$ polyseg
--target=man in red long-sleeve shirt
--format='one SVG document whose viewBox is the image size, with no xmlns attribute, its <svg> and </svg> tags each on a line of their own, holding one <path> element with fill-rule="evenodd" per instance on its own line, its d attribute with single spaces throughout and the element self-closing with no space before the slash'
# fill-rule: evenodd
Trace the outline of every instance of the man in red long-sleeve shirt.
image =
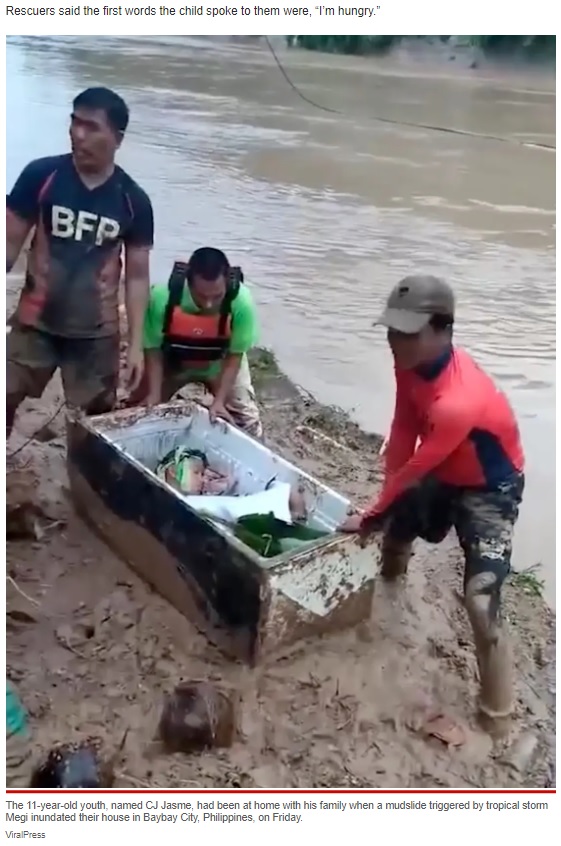
<svg viewBox="0 0 561 846">
<path fill-rule="evenodd" d="M 395 411 L 385 458 L 385 480 L 381 493 L 361 514 L 353 515 L 340 528 L 344 531 L 360 533 L 364 539 L 377 531 L 383 531 L 381 575 L 389 580 L 405 575 L 416 537 L 434 543 L 442 541 L 454 526 L 465 557 L 464 600 L 473 629 L 480 676 L 481 693 L 480 708 L 485 724 L 493 731 L 505 731 L 513 706 L 512 662 L 506 630 L 500 615 L 500 595 L 502 583 L 510 571 L 512 536 L 524 488 L 524 458 L 516 419 L 506 397 L 467 353 L 451 344 L 456 302 L 450 286 L 433 276 L 413 276 L 404 279 L 392 290 L 379 323 L 387 327 L 388 341 L 395 361 L 396 389 Z"/>
</svg>

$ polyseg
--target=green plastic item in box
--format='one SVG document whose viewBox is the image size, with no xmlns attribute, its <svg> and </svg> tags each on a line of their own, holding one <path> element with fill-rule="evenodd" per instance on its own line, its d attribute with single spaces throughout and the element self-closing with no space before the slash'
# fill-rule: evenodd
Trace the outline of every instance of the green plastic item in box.
<svg viewBox="0 0 561 846">
<path fill-rule="evenodd" d="M 290 524 L 275 517 L 273 513 L 266 515 L 259 514 L 247 515 L 238 519 L 234 527 L 234 533 L 237 538 L 260 556 L 266 558 L 273 558 L 286 552 L 293 551 L 313 541 L 325 537 L 331 533 L 327 531 L 314 529 L 298 524 Z"/>
</svg>

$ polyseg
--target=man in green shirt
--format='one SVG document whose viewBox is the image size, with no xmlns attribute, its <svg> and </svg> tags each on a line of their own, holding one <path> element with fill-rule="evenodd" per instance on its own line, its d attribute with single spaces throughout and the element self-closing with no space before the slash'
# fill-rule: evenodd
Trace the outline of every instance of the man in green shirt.
<svg viewBox="0 0 561 846">
<path fill-rule="evenodd" d="M 223 252 L 215 248 L 205 247 L 195 251 L 187 264 L 176 262 L 168 285 L 152 287 L 144 325 L 144 342 L 146 373 L 146 403 L 152 405 L 168 401 L 175 392 L 189 383 L 203 383 L 214 397 L 209 409 L 211 420 L 222 417 L 258 439 L 262 436 L 262 427 L 251 379 L 247 354 L 257 341 L 258 331 L 256 305 L 239 268 L 232 268 Z"/>
</svg>

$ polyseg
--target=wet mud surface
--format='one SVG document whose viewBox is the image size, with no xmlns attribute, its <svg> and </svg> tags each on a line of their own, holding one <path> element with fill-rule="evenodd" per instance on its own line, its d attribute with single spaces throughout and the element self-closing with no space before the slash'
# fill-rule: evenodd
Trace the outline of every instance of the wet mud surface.
<svg viewBox="0 0 561 846">
<path fill-rule="evenodd" d="M 50 418 L 60 401 L 60 387 L 55 380 L 41 403 L 28 401 L 21 410 L 8 453 L 24 446 L 8 463 L 7 627 L 7 671 L 22 693 L 34 732 L 36 762 L 54 745 L 97 737 L 114 763 L 116 787 L 538 787 L 555 785 L 555 619 L 530 583 L 514 578 L 505 590 L 505 605 L 512 631 L 518 674 L 518 702 L 511 740 L 498 746 L 479 730 L 474 718 L 477 687 L 475 656 L 461 598 L 461 557 L 452 537 L 439 547 L 419 544 L 406 585 L 399 590 L 377 582 L 370 623 L 343 634 L 306 641 L 270 658 L 253 670 L 227 660 L 173 608 L 132 573 L 76 516 L 69 497 L 65 465 L 64 417 L 61 412 L 37 440 L 24 441 Z M 377 440 L 295 388 L 277 369 L 269 354 L 258 354 L 254 363 L 256 387 L 262 404 L 268 443 L 313 474 L 360 503 L 370 496 L 378 483 Z M 236 726 L 232 746 L 188 754 L 166 752 L 156 739 L 163 702 L 181 681 L 204 680 L 234 691 Z"/>
</svg>

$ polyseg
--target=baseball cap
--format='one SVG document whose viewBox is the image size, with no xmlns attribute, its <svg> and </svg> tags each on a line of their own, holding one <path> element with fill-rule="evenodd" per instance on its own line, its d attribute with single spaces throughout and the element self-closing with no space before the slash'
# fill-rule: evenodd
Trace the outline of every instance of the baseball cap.
<svg viewBox="0 0 561 846">
<path fill-rule="evenodd" d="M 414 275 L 403 278 L 393 289 L 387 300 L 385 309 L 374 325 L 382 325 L 405 334 L 415 334 L 419 332 L 426 326 L 433 315 L 439 314 L 453 317 L 455 310 L 455 298 L 451 287 L 445 282 L 437 277 L 429 275 Z"/>
</svg>

